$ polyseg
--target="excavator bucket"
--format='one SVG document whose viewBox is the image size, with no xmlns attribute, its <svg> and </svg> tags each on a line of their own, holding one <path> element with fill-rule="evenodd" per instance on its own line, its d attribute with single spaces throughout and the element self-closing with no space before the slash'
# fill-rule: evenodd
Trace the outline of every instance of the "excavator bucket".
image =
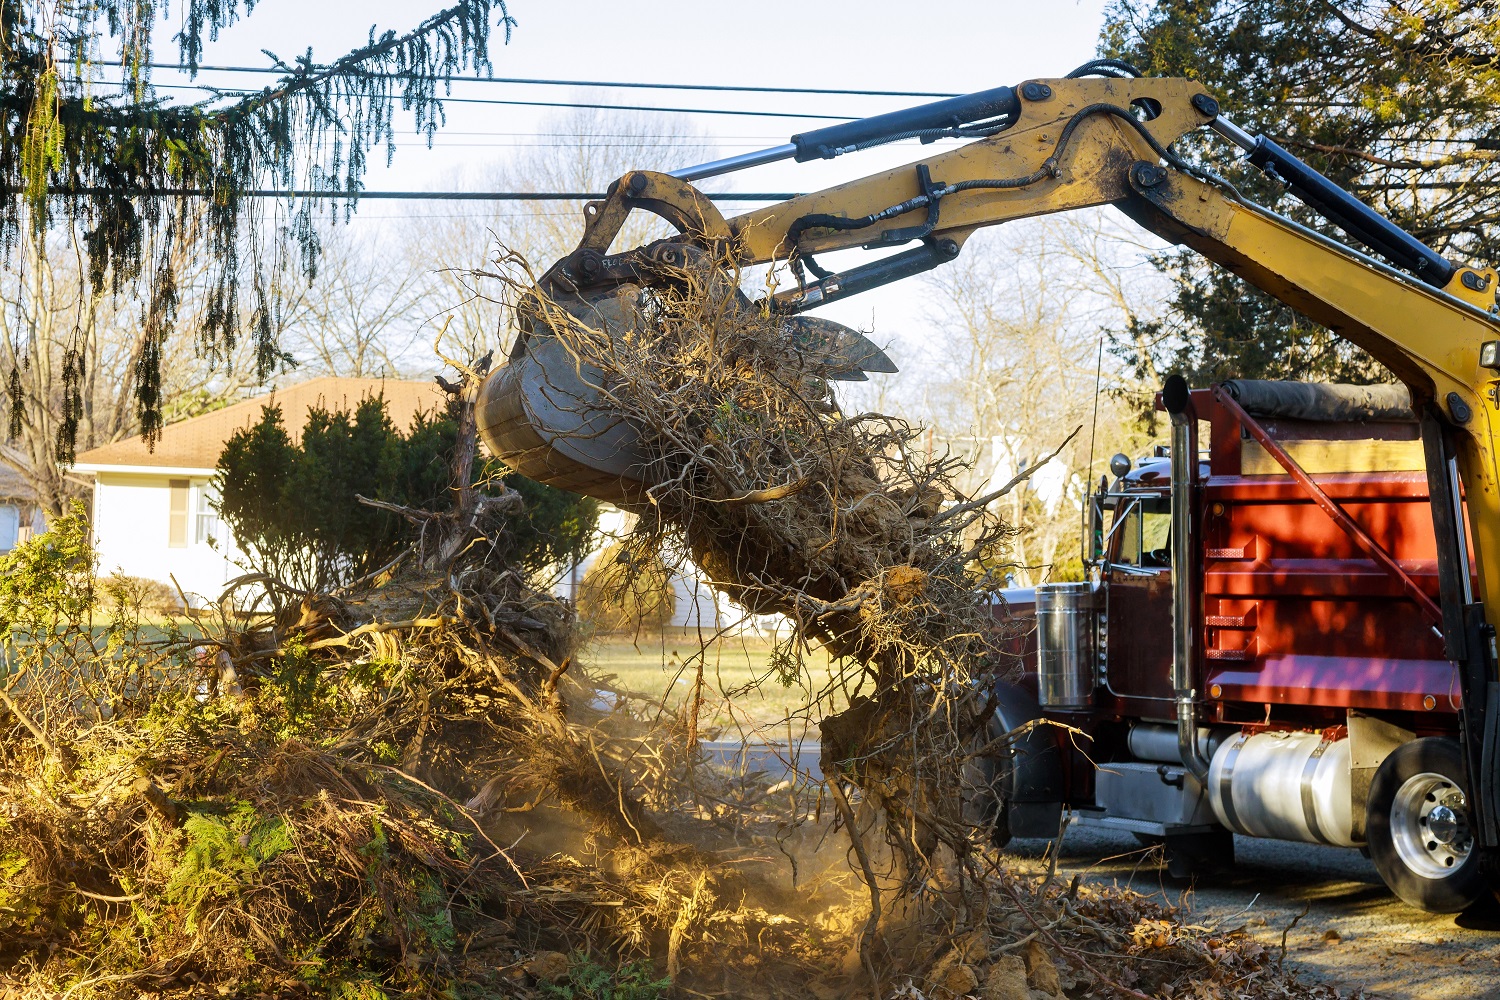
<svg viewBox="0 0 1500 1000">
<path fill-rule="evenodd" d="M 608 404 L 608 373 L 576 357 L 554 327 L 573 322 L 606 332 L 622 349 L 637 322 L 643 286 L 628 282 L 592 291 L 548 291 L 549 309 L 518 309 L 524 323 L 508 361 L 489 375 L 480 392 L 476 409 L 479 431 L 490 450 L 511 468 L 536 481 L 626 506 L 643 501 L 652 483 L 651 463 L 636 428 Z M 786 336 L 801 349 L 842 362 L 828 377 L 843 380 L 865 380 L 868 372 L 888 373 L 898 370 L 885 353 L 858 331 L 822 318 L 790 314 L 781 324 Z M 736 291 L 742 309 L 755 307 Z"/>
</svg>

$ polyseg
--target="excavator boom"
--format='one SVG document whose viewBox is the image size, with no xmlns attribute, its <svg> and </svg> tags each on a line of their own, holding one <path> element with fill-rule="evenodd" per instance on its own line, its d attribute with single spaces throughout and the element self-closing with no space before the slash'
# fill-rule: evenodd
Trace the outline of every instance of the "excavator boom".
<svg viewBox="0 0 1500 1000">
<path fill-rule="evenodd" d="M 741 306 L 786 316 L 790 334 L 807 336 L 803 311 L 937 266 L 956 257 L 972 232 L 1007 221 L 1109 204 L 1161 238 L 1191 248 L 1368 351 L 1407 385 L 1422 425 L 1438 549 L 1445 649 L 1462 670 L 1466 748 L 1480 793 L 1475 809 L 1482 846 L 1500 851 L 1500 686 L 1495 682 L 1492 618 L 1500 607 L 1500 339 L 1495 270 L 1451 263 L 1267 138 L 1251 135 L 1221 115 L 1218 102 L 1193 80 L 1129 77 L 1106 63 L 1103 77 L 1036 80 L 798 136 L 780 147 L 669 173 L 634 171 L 613 184 L 605 200 L 586 205 L 584 234 L 577 249 L 545 272 L 539 289 L 579 321 L 609 329 L 626 318 L 632 297 L 700 253 L 746 265 L 789 261 L 797 286 Z M 557 347 L 544 323 L 520 334 L 507 365 L 494 374 L 481 397 L 481 428 L 499 457 L 531 477 L 626 504 L 640 500 L 645 489 L 633 430 L 598 403 L 599 372 L 580 371 Z M 726 219 L 690 181 L 776 160 L 833 157 L 908 136 L 973 138 L 966 144 L 913 163 Z M 1345 244 L 1245 200 L 1229 183 L 1173 152 L 1179 138 L 1209 127 L 1350 238 Z M 663 217 L 681 234 L 622 254 L 607 252 L 628 214 L 638 209 Z M 860 336 L 828 324 L 819 337 L 840 344 L 851 370 L 892 370 L 888 359 Z M 836 273 L 818 263 L 822 254 L 855 247 L 894 251 L 874 261 Z"/>
</svg>

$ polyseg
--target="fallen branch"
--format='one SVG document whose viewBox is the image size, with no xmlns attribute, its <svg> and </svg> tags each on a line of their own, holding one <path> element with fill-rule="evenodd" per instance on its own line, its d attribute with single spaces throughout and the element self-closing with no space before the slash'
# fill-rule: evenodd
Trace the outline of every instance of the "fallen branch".
<svg viewBox="0 0 1500 1000">
<path fill-rule="evenodd" d="M 351 641 L 363 635 L 384 633 L 423 628 L 440 628 L 455 624 L 460 620 L 452 616 L 440 615 L 431 617 L 418 618 L 386 623 L 369 623 L 358 627 L 342 635 L 316 640 L 305 645 L 306 649 L 317 649 L 349 645 Z M 282 650 L 267 651 L 273 656 Z"/>
<path fill-rule="evenodd" d="M 933 519 L 934 523 L 944 522 L 964 513 L 986 507 L 991 503 L 1007 494 L 1018 485 L 1028 480 L 1038 471 L 1059 455 L 1063 450 L 1081 431 L 1083 425 L 1078 425 L 1063 441 L 1056 449 L 1045 457 L 1019 472 L 1000 488 L 982 496 L 947 509 Z"/>
</svg>

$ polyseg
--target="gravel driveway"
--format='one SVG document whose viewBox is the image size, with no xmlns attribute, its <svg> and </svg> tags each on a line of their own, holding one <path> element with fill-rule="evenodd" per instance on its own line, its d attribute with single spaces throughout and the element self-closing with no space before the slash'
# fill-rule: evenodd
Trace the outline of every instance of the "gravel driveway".
<svg viewBox="0 0 1500 1000">
<path fill-rule="evenodd" d="M 1153 854 L 1128 834 L 1074 827 L 1065 834 L 1057 870 L 1068 878 L 1078 872 L 1094 882 L 1125 885 L 1183 907 L 1192 922 L 1227 927 L 1242 926 L 1271 949 L 1279 949 L 1286 928 L 1286 963 L 1304 974 L 1339 985 L 1352 994 L 1357 986 L 1374 1000 L 1500 1000 L 1500 904 L 1458 916 L 1423 913 L 1401 902 L 1385 888 L 1371 862 L 1354 850 L 1236 836 L 1236 862 L 1232 873 L 1202 877 L 1189 886 L 1168 878 Z M 789 753 L 785 743 L 743 745 L 727 741 L 704 745 L 712 762 L 730 771 L 759 770 L 780 777 L 788 774 Z M 1048 840 L 1016 840 L 1006 852 L 1019 865 L 1045 869 Z M 799 748 L 798 767 L 818 778 L 815 751 Z"/>
<path fill-rule="evenodd" d="M 1354 850 L 1236 837 L 1236 866 L 1231 874 L 1203 877 L 1190 886 L 1172 881 L 1132 836 L 1078 827 L 1065 834 L 1057 870 L 1070 876 L 1077 872 L 1096 882 L 1121 884 L 1183 906 L 1193 922 L 1228 926 L 1242 925 L 1270 948 L 1279 949 L 1283 931 L 1306 908 L 1307 912 L 1287 934 L 1287 963 L 1307 975 L 1347 987 L 1362 987 L 1369 997 L 1385 1000 L 1464 1000 L 1500 997 L 1500 908 L 1458 916 L 1426 914 L 1409 907 L 1388 893 L 1371 863 Z M 1015 841 L 1006 852 L 1026 865 L 1044 865 L 1048 841 Z"/>
</svg>

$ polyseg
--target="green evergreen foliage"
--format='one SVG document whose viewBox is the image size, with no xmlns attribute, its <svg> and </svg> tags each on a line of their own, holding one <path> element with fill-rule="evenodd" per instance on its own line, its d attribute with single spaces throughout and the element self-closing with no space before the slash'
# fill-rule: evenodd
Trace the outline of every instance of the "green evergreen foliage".
<svg viewBox="0 0 1500 1000">
<path fill-rule="evenodd" d="M 346 198 L 351 212 L 372 153 L 395 154 L 395 109 L 407 110 L 429 142 L 444 118 L 437 81 L 449 75 L 490 73 L 490 30 L 514 27 L 503 0 L 457 0 L 404 33 L 371 30 L 367 44 L 321 66 L 310 52 L 289 60 L 270 56 L 284 76 L 258 93 L 242 97 L 215 96 L 193 103 L 168 103 L 150 85 L 155 35 L 161 25 L 176 25 L 176 55 L 195 77 L 205 42 L 255 10 L 255 0 L 115 0 L 59 4 L 42 0 L 0 0 L 0 264 L 18 266 L 20 239 L 44 241 L 50 226 L 63 221 L 80 232 L 92 291 L 116 293 L 140 279 L 149 287 L 142 332 L 154 349 L 144 352 L 135 387 L 142 432 L 152 439 L 161 427 L 160 349 L 175 320 L 179 281 L 171 263 L 188 246 L 214 262 L 200 338 L 208 363 L 220 361 L 238 329 L 251 329 L 262 378 L 285 358 L 274 335 L 280 269 L 291 259 L 309 279 L 315 276 L 319 249 L 312 218 L 318 199 L 281 203 L 245 197 L 251 189 L 308 189 Z M 114 91 L 99 56 L 119 40 L 123 91 Z M 63 377 L 62 411 L 75 410 L 76 380 Z M 25 404 L 11 373 L 9 401 L 13 416 Z M 209 211 L 193 211 L 192 201 L 211 192 Z M 83 344 L 68 347 L 81 369 Z"/>
<path fill-rule="evenodd" d="M 410 527 L 397 515 L 359 503 L 358 496 L 409 507 L 442 510 L 452 503 L 450 460 L 457 438 L 457 424 L 451 416 L 419 417 L 404 435 L 390 420 L 381 396 L 363 400 L 353 412 L 312 409 L 299 442 L 292 441 L 279 406 L 266 405 L 259 423 L 230 437 L 218 462 L 219 512 L 255 569 L 304 592 L 320 591 L 363 576 L 393 560 L 410 541 Z M 499 565 L 515 566 L 530 575 L 582 554 L 597 524 L 597 501 L 537 484 L 489 462 L 475 469 L 474 485 L 498 484 L 517 490 L 524 500 L 524 513 L 514 519 L 489 557 Z"/>
<path fill-rule="evenodd" d="M 260 816 L 250 803 L 235 803 L 224 816 L 208 811 L 192 811 L 181 826 L 185 844 L 180 861 L 169 877 L 163 892 L 166 903 L 183 908 L 186 929 L 195 932 L 199 918 L 208 904 L 233 898 L 251 884 L 264 863 L 293 848 L 292 831 L 283 816 Z"/>
<path fill-rule="evenodd" d="M 1312 4 L 1287 0 L 1117 0 L 1110 6 L 1100 52 L 1130 60 L 1151 75 L 1193 77 L 1220 99 L 1225 115 L 1247 129 L 1265 133 L 1451 259 L 1478 264 L 1500 264 L 1500 68 L 1500 10 L 1494 3 L 1447 0 L 1338 0 Z M 1117 335 L 1113 348 L 1143 375 L 1151 366 L 1136 353 L 1135 343 L 1149 344 L 1155 371 L 1181 371 L 1195 384 L 1231 377 L 1367 382 L 1389 379 L 1389 374 L 1363 352 L 1223 271 L 1189 254 L 1167 253 L 1158 260 L 1178 286 L 1168 321 Z M 1205 131 L 1182 141 L 1255 200 L 1342 239 L 1348 239 Z"/>
<path fill-rule="evenodd" d="M 0 557 L 0 642 L 10 643 L 14 639 L 52 631 L 64 623 L 86 619 L 95 600 L 94 571 L 95 559 L 90 540 L 91 530 L 83 503 L 74 500 L 68 515 L 53 522 L 50 530 Z"/>
<path fill-rule="evenodd" d="M 649 963 L 644 961 L 626 963 L 615 969 L 608 968 L 580 951 L 569 956 L 570 966 L 567 980 L 563 983 L 542 985 L 542 994 L 550 1000 L 656 1000 L 670 995 L 673 981 L 669 978 L 656 978 Z"/>
</svg>

